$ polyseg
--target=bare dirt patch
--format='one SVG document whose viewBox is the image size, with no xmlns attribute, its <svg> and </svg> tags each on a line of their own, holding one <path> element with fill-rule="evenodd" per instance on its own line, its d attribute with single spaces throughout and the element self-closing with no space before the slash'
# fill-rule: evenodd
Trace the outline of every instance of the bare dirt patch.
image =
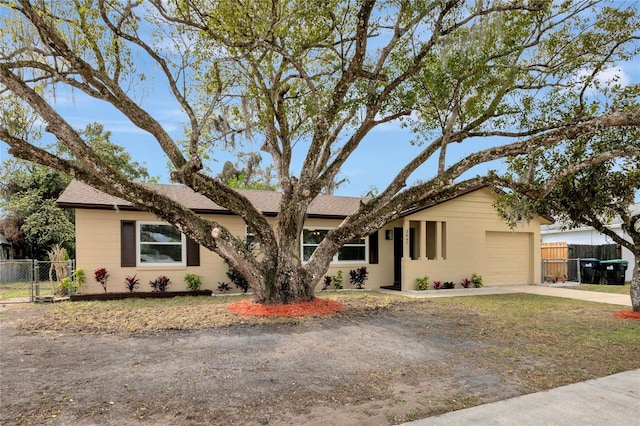
<svg viewBox="0 0 640 426">
<path fill-rule="evenodd" d="M 486 296 L 425 301 L 368 297 L 340 299 L 345 311 L 326 316 L 269 320 L 234 316 L 216 301 L 187 300 L 166 306 L 103 304 L 99 316 L 113 315 L 117 324 L 126 320 L 126 312 L 136 318 L 120 329 L 103 318 L 90 319 L 91 310 L 98 316 L 96 305 L 75 303 L 62 305 L 0 305 L 0 424 L 119 425 L 147 424 L 162 425 L 231 424 L 260 425 L 388 425 L 582 380 L 640 367 L 640 323 L 616 319 L 607 306 L 529 296 Z M 188 327 L 190 316 L 198 318 L 207 327 Z M 143 327 L 171 314 L 162 327 Z M 573 336 L 577 326 L 581 336 Z"/>
</svg>

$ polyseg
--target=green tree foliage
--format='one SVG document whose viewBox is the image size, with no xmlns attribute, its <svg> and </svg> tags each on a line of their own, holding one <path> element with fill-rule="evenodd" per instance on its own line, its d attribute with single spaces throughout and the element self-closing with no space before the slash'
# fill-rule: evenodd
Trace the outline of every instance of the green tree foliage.
<svg viewBox="0 0 640 426">
<path fill-rule="evenodd" d="M 150 177 L 148 171 L 145 166 L 133 160 L 128 152 L 121 146 L 115 144 L 110 141 L 111 132 L 104 129 L 104 126 L 98 123 L 89 123 L 82 132 L 79 132 L 84 138 L 96 154 L 112 169 L 121 173 L 127 178 L 135 181 L 146 182 L 157 182 L 159 177 Z M 61 148 L 66 151 L 63 144 Z"/>
<path fill-rule="evenodd" d="M 513 227 L 520 222 L 529 220 L 535 215 L 547 215 L 553 217 L 566 229 L 582 226 L 590 226 L 630 250 L 635 256 L 634 272 L 630 291 L 633 309 L 640 312 L 640 210 L 633 208 L 635 198 L 640 190 L 640 157 L 633 148 L 640 148 L 640 133 L 637 129 L 609 129 L 600 133 L 599 137 L 581 138 L 579 147 L 569 144 L 563 144 L 553 149 L 538 151 L 531 155 L 512 159 L 510 163 L 510 180 L 518 183 L 512 186 L 516 191 L 502 195 L 496 204 L 499 212 Z M 608 227 L 614 217 L 622 221 L 622 228 L 627 237 L 620 235 Z"/>
<path fill-rule="evenodd" d="M 24 255 L 46 261 L 48 249 L 59 243 L 73 256 L 74 250 L 74 226 L 72 212 L 58 208 L 55 201 L 70 182 L 70 177 L 63 172 L 28 161 L 11 158 L 0 163 L 0 208 L 3 213 L 0 225 L 6 238 L 10 240 Z M 92 123 L 80 132 L 87 138 L 87 142 L 110 167 L 132 180 L 150 180 L 149 175 L 145 167 L 131 160 L 130 155 L 121 147 L 110 142 L 110 132 L 105 132 L 102 125 Z M 68 156 L 68 150 L 62 145 L 52 149 L 64 158 Z"/>
<path fill-rule="evenodd" d="M 3 228 L 13 228 L 14 232 L 10 234 L 10 241 L 17 247 L 23 247 L 20 251 L 29 257 L 46 260 L 48 250 L 56 244 L 62 244 L 68 252 L 73 253 L 74 227 L 73 223 L 72 212 L 63 210 L 56 206 L 55 200 L 65 188 L 70 180 L 64 174 L 44 166 L 24 161 L 10 159 L 0 164 L 0 206 L 3 212 Z M 10 233 L 5 232 L 5 236 Z"/>
<path fill-rule="evenodd" d="M 52 167 L 177 225 L 191 238 L 223 257 L 249 283 L 258 303 L 286 303 L 313 299 L 315 285 L 325 274 L 335 253 L 348 241 L 368 235 L 412 208 L 428 206 L 483 184 L 515 185 L 495 173 L 472 177 L 475 165 L 549 149 L 561 144 L 580 147 L 583 140 L 611 128 L 627 129 L 640 125 L 640 110 L 635 89 L 602 80 L 617 64 L 637 57 L 640 17 L 636 3 L 612 1 L 477 1 L 351 0 L 299 1 L 258 0 L 213 2 L 201 0 L 126 2 L 91 0 L 44 2 L 0 0 L 3 8 L 0 53 L 0 138 L 9 145 L 12 155 Z M 221 223 L 213 222 L 123 176 L 86 144 L 86 136 L 76 131 L 51 100 L 57 91 L 76 90 L 119 112 L 132 125 L 152 136 L 170 164 L 172 178 L 243 218 L 259 244 L 259 253 L 253 253 Z M 354 153 L 366 151 L 372 131 L 389 124 L 403 126 L 414 133 L 413 141 L 385 141 L 391 151 L 413 142 L 417 154 L 404 164 L 387 164 L 395 176 L 355 212 L 328 233 L 307 262 L 300 262 L 300 239 L 308 207 L 325 188 L 329 190 Z M 277 223 L 270 223 L 254 205 L 228 184 L 207 172 L 209 161 L 219 160 L 221 150 L 231 150 L 252 142 L 270 157 L 282 196 Z M 186 115 L 184 137 L 176 141 L 142 102 L 160 84 L 169 88 L 176 105 Z M 21 131 L 29 124 L 43 123 L 42 133 L 50 132 L 67 147 L 68 158 L 55 154 Z M 469 154 L 459 159 L 451 145 L 462 145 Z M 24 121 L 33 113 L 36 121 Z"/>
</svg>

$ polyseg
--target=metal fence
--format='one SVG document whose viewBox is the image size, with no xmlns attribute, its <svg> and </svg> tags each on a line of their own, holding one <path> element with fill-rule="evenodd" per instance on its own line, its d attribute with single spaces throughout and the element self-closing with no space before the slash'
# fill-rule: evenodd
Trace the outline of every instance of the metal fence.
<svg viewBox="0 0 640 426">
<path fill-rule="evenodd" d="M 34 260 L 0 260 L 0 284 L 6 284 L 20 282 L 33 282 L 33 268 Z"/>
<path fill-rule="evenodd" d="M 29 259 L 25 260 L 4 260 L 0 261 L 0 284 L 11 284 L 28 283 L 30 301 L 37 301 L 41 299 L 53 300 L 58 292 L 58 284 L 65 278 L 71 276 L 71 272 L 74 268 L 74 261 L 40 261 Z"/>
<path fill-rule="evenodd" d="M 542 276 L 542 281 L 549 283 L 569 281 L 574 282 L 580 282 L 580 267 L 579 269 L 580 259 L 542 259 L 542 266 L 541 270 Z"/>
</svg>

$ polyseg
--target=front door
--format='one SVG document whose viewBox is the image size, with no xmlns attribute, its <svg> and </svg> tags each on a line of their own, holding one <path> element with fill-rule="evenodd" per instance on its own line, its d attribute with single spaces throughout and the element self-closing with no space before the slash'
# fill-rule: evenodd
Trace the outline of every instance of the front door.
<svg viewBox="0 0 640 426">
<path fill-rule="evenodd" d="M 394 245 L 394 286 L 401 286 L 401 262 L 403 254 L 403 227 L 395 227 L 393 237 Z"/>
</svg>

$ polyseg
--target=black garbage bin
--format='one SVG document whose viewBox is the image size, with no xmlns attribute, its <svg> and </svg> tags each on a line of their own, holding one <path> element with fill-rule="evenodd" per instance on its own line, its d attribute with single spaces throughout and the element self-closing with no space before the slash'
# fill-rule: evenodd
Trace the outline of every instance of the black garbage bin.
<svg viewBox="0 0 640 426">
<path fill-rule="evenodd" d="M 600 284 L 600 259 L 594 258 L 585 258 L 580 260 L 580 283 L 596 284 Z"/>
<path fill-rule="evenodd" d="M 603 279 L 607 285 L 624 285 L 625 281 L 625 273 L 628 265 L 628 261 L 621 259 L 614 259 L 612 260 L 606 260 L 600 261 L 601 270 L 603 275 Z"/>
</svg>

